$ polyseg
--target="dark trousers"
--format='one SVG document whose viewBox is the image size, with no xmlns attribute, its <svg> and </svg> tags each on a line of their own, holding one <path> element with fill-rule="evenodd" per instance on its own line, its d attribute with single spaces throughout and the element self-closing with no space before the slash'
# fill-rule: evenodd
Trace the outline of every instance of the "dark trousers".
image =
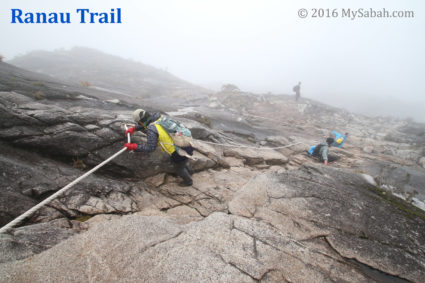
<svg viewBox="0 0 425 283">
<path fill-rule="evenodd" d="M 173 162 L 174 167 L 177 174 L 177 175 L 181 177 L 186 184 L 190 184 L 190 186 L 193 182 L 191 176 L 190 176 L 193 172 L 193 171 L 188 164 L 188 159 L 177 162 Z"/>
<path fill-rule="evenodd" d="M 334 162 L 340 159 L 340 157 L 332 154 L 328 154 L 327 158 L 328 162 Z M 319 162 L 324 162 L 324 160 L 320 157 L 317 158 L 321 161 Z"/>
<path fill-rule="evenodd" d="M 328 162 L 334 162 L 340 159 L 339 158 L 339 157 L 335 155 L 328 154 Z"/>
</svg>

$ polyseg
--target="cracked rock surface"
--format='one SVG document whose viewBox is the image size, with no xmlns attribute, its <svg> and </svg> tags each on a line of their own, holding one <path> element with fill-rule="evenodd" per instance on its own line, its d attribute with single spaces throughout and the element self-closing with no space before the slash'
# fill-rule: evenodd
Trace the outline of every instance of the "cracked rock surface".
<svg viewBox="0 0 425 283">
<path fill-rule="evenodd" d="M 193 211 L 193 218 L 190 222 L 185 219 L 190 214 L 189 205 L 193 200 L 202 196 L 202 188 L 195 189 L 191 192 L 183 193 L 164 184 L 161 193 L 174 200 L 175 207 L 160 215 L 147 215 L 143 211 L 129 216 L 115 217 L 110 220 L 88 222 L 88 230 L 69 239 L 44 252 L 29 259 L 4 264 L 0 266 L 0 273 L 5 282 L 32 282 L 59 281 L 64 277 L 72 281 L 179 282 L 277 282 L 381 282 L 387 280 L 421 282 L 425 275 L 424 237 L 425 229 L 425 219 L 411 215 L 382 199 L 372 186 L 363 179 L 361 175 L 342 170 L 311 164 L 307 164 L 298 170 L 281 173 L 265 173 L 256 176 L 229 197 L 219 192 L 215 199 L 228 200 L 228 211 L 212 213 L 202 218 Z M 31 276 L 24 271 L 29 269 L 36 271 Z M 174 213 L 179 206 L 182 213 Z"/>
</svg>

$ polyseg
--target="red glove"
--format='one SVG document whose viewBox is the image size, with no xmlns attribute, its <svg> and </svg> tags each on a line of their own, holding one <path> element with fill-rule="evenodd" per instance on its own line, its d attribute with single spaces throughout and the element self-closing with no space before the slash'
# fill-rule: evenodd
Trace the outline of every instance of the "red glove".
<svg viewBox="0 0 425 283">
<path fill-rule="evenodd" d="M 137 150 L 137 144 L 135 143 L 127 143 L 123 146 L 127 148 L 127 150 Z"/>
<path fill-rule="evenodd" d="M 133 127 L 130 128 L 125 131 L 125 132 L 126 137 L 128 133 L 129 134 L 132 135 L 136 129 L 134 125 Z"/>
</svg>

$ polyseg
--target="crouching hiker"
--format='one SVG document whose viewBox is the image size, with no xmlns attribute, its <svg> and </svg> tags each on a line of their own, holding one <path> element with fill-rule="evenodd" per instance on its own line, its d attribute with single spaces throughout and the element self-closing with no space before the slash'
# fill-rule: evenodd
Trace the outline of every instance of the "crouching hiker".
<svg viewBox="0 0 425 283">
<path fill-rule="evenodd" d="M 329 155 L 329 148 L 331 147 L 335 140 L 332 138 L 327 138 L 326 140 L 315 146 L 310 147 L 309 151 L 308 149 L 308 154 L 313 157 L 317 158 L 326 165 L 329 165 L 329 162 L 334 162 L 339 159 L 337 156 Z"/>
<path fill-rule="evenodd" d="M 191 132 L 181 124 L 160 113 L 150 113 L 142 109 L 137 109 L 133 114 L 134 121 L 138 124 L 126 130 L 125 134 L 132 134 L 136 131 L 142 131 L 146 133 L 147 137 L 147 143 L 144 145 L 139 145 L 135 143 L 127 143 L 123 146 L 128 150 L 132 150 L 138 152 L 150 153 L 154 151 L 158 145 L 161 147 L 162 151 L 167 152 L 170 156 L 176 172 L 183 180 L 183 181 L 178 184 L 181 186 L 191 186 L 193 183 L 191 175 L 193 171 L 188 164 L 188 157 L 190 158 L 193 154 L 193 149 L 191 141 Z"/>
</svg>

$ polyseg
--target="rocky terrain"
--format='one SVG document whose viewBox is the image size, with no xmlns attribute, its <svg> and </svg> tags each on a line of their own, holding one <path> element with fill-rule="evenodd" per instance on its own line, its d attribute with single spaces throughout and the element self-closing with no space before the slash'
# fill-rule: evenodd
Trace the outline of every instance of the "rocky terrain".
<svg viewBox="0 0 425 283">
<path fill-rule="evenodd" d="M 226 92 L 192 95 L 179 100 L 179 95 L 148 100 L 140 100 L 105 90 L 76 85 L 0 63 L 0 183 L 0 224 L 4 225 L 122 148 L 125 142 L 124 123 L 131 124 L 131 112 L 139 107 L 164 111 L 190 128 L 196 140 L 196 160 L 192 161 L 194 186 L 181 188 L 166 155 L 159 151 L 149 155 L 126 152 L 39 211 L 19 227 L 0 235 L 0 278 L 2 282 L 200 282 L 324 282 L 422 282 L 425 277 L 425 171 L 424 167 L 425 125 L 405 120 L 361 116 L 305 99 L 296 103 L 291 96 Z M 331 152 L 342 158 L 335 164 L 325 166 L 308 157 L 304 151 L 327 136 L 331 130 L 351 133 L 343 149 L 331 148 Z M 131 140 L 142 143 L 146 138 L 137 132 Z"/>
</svg>

